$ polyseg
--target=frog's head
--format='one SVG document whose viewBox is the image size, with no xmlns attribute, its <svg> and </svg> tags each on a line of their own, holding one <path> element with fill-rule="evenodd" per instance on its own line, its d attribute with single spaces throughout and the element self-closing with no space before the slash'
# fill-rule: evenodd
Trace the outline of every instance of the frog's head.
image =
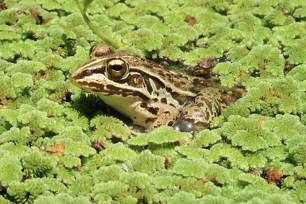
<svg viewBox="0 0 306 204">
<path fill-rule="evenodd" d="M 105 56 L 90 60 L 90 61 L 82 65 L 75 71 L 71 77 L 71 82 L 86 91 L 95 93 L 101 96 L 133 97 L 139 99 L 146 100 L 150 99 L 150 95 L 146 87 L 144 78 L 142 74 L 136 71 L 131 71 L 129 61 L 131 57 L 129 55 L 119 54 L 110 54 Z"/>
</svg>

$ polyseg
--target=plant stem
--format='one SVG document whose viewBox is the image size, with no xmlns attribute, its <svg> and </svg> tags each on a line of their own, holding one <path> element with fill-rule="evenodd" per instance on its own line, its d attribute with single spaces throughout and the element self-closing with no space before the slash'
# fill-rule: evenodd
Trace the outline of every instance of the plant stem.
<svg viewBox="0 0 306 204">
<path fill-rule="evenodd" d="M 86 11 L 83 10 L 79 2 L 79 0 L 75 0 L 76 3 L 79 9 L 84 20 L 88 26 L 93 32 L 94 33 L 104 42 L 116 49 L 117 49 L 123 46 L 123 43 L 120 42 L 109 38 L 102 34 L 98 28 L 91 22 L 86 14 Z"/>
</svg>

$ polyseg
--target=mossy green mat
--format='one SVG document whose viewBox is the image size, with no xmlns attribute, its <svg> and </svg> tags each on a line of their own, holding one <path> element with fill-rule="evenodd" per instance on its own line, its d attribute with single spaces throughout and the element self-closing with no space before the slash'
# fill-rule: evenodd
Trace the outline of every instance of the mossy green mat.
<svg viewBox="0 0 306 204">
<path fill-rule="evenodd" d="M 306 1 L 300 0 L 233 0 L 125 0 L 94 0 L 87 10 L 89 18 L 105 35 L 123 43 L 121 50 L 144 57 L 156 59 L 166 58 L 187 65 L 195 65 L 209 59 L 215 59 L 217 63 L 213 71 L 220 75 L 221 83 L 228 87 L 245 87 L 246 95 L 231 106 L 227 107 L 222 115 L 213 121 L 213 129 L 202 131 L 194 135 L 177 132 L 168 127 L 162 127 L 148 134 L 133 136 L 129 128 L 121 120 L 108 113 L 97 97 L 85 94 L 69 82 L 69 77 L 80 65 L 88 60 L 90 47 L 101 41 L 85 24 L 74 0 L 0 0 L 0 203 L 33 203 L 40 204 L 63 203 L 244 203 L 306 203 L 306 21 Z"/>
</svg>

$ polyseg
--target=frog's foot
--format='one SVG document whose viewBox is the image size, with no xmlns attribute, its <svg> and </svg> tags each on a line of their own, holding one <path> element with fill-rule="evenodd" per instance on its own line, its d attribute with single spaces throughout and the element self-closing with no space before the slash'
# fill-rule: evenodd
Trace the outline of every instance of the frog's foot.
<svg viewBox="0 0 306 204">
<path fill-rule="evenodd" d="M 221 112 L 220 95 L 217 89 L 211 88 L 207 88 L 206 90 L 198 93 L 194 103 L 192 103 L 184 107 L 181 112 L 179 118 L 174 125 L 175 129 L 185 132 L 192 132 L 207 128 L 208 128 L 211 121 L 214 117 L 218 116 Z"/>
<path fill-rule="evenodd" d="M 146 122 L 151 123 L 149 127 L 147 128 L 146 132 L 150 132 L 154 129 L 163 125 L 165 125 L 172 126 L 178 118 L 179 112 L 175 107 L 165 104 L 157 102 L 152 103 L 148 104 L 148 109 L 152 109 L 156 110 L 156 118 L 148 118 Z"/>
</svg>

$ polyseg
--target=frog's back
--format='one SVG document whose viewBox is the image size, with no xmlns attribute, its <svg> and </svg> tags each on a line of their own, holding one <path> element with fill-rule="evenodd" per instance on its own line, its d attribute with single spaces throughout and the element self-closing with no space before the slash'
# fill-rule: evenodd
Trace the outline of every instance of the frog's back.
<svg viewBox="0 0 306 204">
<path fill-rule="evenodd" d="M 194 77 L 189 76 L 185 74 L 175 72 L 168 69 L 168 68 L 158 64 L 152 61 L 138 57 L 133 56 L 121 53 L 114 54 L 114 57 L 119 56 L 123 59 L 128 62 L 131 71 L 141 72 L 143 76 L 148 76 L 148 77 L 157 81 L 169 91 L 171 91 L 176 92 L 181 94 L 183 93 L 188 96 L 194 96 L 193 90 L 194 84 Z"/>
</svg>

